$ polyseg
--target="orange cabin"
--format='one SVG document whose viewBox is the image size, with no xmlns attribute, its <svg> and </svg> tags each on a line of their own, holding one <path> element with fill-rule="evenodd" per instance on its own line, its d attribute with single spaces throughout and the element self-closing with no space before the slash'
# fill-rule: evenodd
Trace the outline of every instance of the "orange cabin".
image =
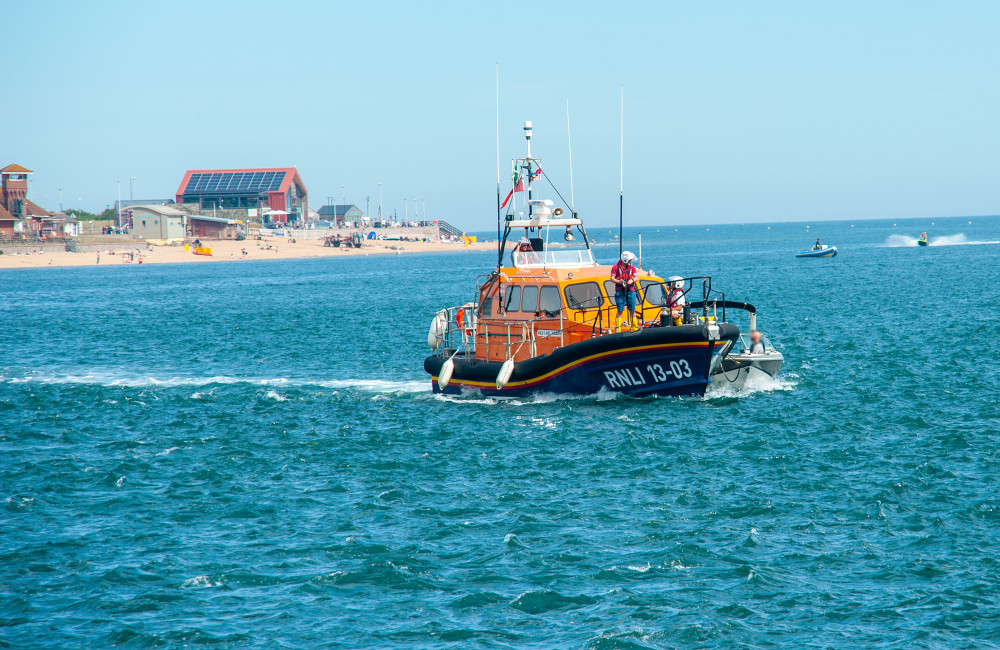
<svg viewBox="0 0 1000 650">
<path fill-rule="evenodd" d="M 519 361 L 550 353 L 557 348 L 613 332 L 617 310 L 614 299 L 615 287 L 610 277 L 611 266 L 588 266 L 568 268 L 503 268 L 501 274 L 480 287 L 475 346 L 475 359 L 502 362 L 510 358 Z M 666 302 L 665 282 L 660 278 L 640 269 L 637 278 L 640 289 L 636 313 L 641 325 L 657 321 Z"/>
</svg>

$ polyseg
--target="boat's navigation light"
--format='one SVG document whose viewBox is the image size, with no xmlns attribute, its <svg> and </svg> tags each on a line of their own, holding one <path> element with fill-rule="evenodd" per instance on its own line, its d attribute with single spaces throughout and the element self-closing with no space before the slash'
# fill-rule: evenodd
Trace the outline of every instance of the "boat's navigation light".
<svg viewBox="0 0 1000 650">
<path fill-rule="evenodd" d="M 532 158 L 531 153 L 531 148 L 532 125 L 531 121 L 525 121 L 523 127 L 527 144 L 527 157 L 529 160 Z M 531 178 L 529 174 L 528 180 L 530 185 Z M 528 164 L 530 168 L 530 161 Z"/>
</svg>

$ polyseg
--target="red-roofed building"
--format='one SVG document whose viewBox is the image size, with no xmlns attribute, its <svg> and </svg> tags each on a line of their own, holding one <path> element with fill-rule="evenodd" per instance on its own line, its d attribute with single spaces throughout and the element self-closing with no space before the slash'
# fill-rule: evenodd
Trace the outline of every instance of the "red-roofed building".
<svg viewBox="0 0 1000 650">
<path fill-rule="evenodd" d="M 304 222 L 308 213 L 308 193 L 296 168 L 262 168 L 250 169 L 188 170 L 176 192 L 176 202 L 180 204 L 197 204 L 199 212 L 214 208 L 224 210 L 244 209 L 255 211 L 247 214 L 262 216 L 265 223 Z"/>
<path fill-rule="evenodd" d="M 28 185 L 28 176 L 32 171 L 18 164 L 10 164 L 0 170 L 0 235 L 11 237 L 16 233 L 27 235 L 35 235 L 40 233 L 43 219 L 51 218 L 52 214 L 31 201 L 27 199 Z"/>
</svg>

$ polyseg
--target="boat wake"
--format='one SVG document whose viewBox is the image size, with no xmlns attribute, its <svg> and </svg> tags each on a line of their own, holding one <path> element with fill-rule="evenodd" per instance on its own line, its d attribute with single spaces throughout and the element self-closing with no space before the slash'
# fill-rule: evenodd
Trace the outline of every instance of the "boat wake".
<svg viewBox="0 0 1000 650">
<path fill-rule="evenodd" d="M 241 384 L 264 387 L 310 387 L 331 388 L 337 390 L 356 390 L 375 393 L 414 393 L 430 391 L 430 383 L 424 380 L 401 381 L 373 379 L 347 379 L 341 380 L 275 377 L 241 377 L 225 375 L 201 376 L 156 376 L 148 374 L 107 371 L 78 374 L 60 374 L 36 371 L 20 375 L 0 374 L 0 383 L 29 383 L 55 385 L 93 385 L 109 387 L 145 388 L 204 387 Z M 211 395 L 211 391 L 194 393 L 195 398 L 202 398 Z"/>
<path fill-rule="evenodd" d="M 935 237 L 928 240 L 929 247 L 950 246 L 975 245 L 993 245 L 1000 244 L 1000 241 L 974 240 L 968 240 L 963 232 L 958 234 Z M 886 240 L 884 247 L 918 247 L 918 238 L 906 235 L 890 235 Z"/>
<path fill-rule="evenodd" d="M 466 389 L 459 395 L 435 394 L 434 398 L 440 401 L 462 404 L 481 405 L 493 405 L 500 404 L 514 406 L 536 405 L 567 401 L 586 401 L 599 402 L 615 400 L 626 397 L 621 393 L 604 388 L 596 393 L 590 394 L 556 393 L 536 393 L 528 396 L 516 397 L 507 397 L 485 396 L 476 390 Z"/>
<path fill-rule="evenodd" d="M 781 391 L 792 391 L 797 385 L 797 375 L 789 374 L 776 377 L 772 377 L 763 373 L 753 373 L 747 379 L 745 385 L 741 388 L 736 388 L 734 384 L 714 382 L 710 384 L 703 399 L 709 400 L 722 398 L 741 397 L 746 397 L 762 393 L 766 394 Z"/>
</svg>

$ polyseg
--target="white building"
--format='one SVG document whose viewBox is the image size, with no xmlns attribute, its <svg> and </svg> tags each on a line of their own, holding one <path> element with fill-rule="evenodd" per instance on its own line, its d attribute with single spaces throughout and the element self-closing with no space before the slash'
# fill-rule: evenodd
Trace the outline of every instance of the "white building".
<svg viewBox="0 0 1000 650">
<path fill-rule="evenodd" d="M 167 242 L 185 240 L 188 213 L 167 205 L 140 205 L 138 206 L 129 206 L 125 211 L 131 220 L 131 228 L 130 233 L 137 238 Z"/>
</svg>

